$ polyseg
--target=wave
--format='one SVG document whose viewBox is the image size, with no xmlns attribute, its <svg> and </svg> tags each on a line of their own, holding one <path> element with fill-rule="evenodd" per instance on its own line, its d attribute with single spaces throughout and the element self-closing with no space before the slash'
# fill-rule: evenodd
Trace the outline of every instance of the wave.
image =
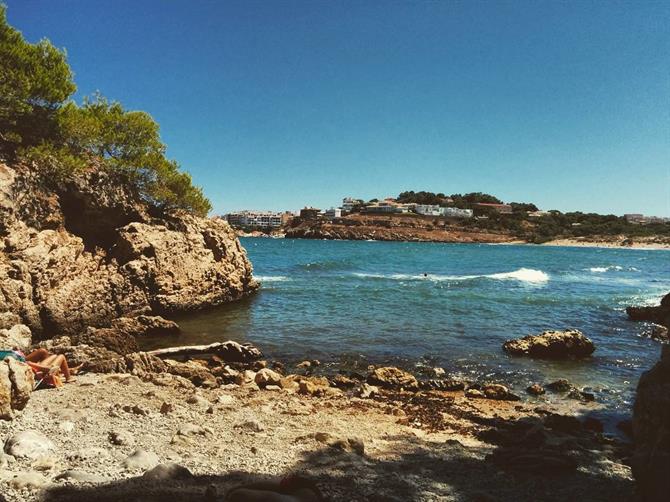
<svg viewBox="0 0 670 502">
<path fill-rule="evenodd" d="M 587 270 L 593 273 L 604 273 L 610 271 L 623 271 L 624 267 L 616 265 L 611 266 L 601 267 L 593 267 L 583 270 Z M 628 267 L 624 270 L 635 272 L 639 272 L 639 269 L 632 267 Z"/>
<path fill-rule="evenodd" d="M 281 282 L 290 281 L 291 279 L 285 276 L 255 276 L 255 280 L 256 279 L 261 282 Z"/>
<path fill-rule="evenodd" d="M 353 273 L 355 277 L 378 279 L 411 281 L 416 280 L 426 280 L 439 282 L 444 281 L 458 281 L 478 279 L 511 280 L 516 280 L 522 282 L 536 284 L 542 284 L 549 281 L 549 275 L 540 270 L 521 268 L 511 272 L 476 275 L 454 275 L 420 274 L 416 275 L 408 274 L 385 274 L 363 273 Z"/>
</svg>

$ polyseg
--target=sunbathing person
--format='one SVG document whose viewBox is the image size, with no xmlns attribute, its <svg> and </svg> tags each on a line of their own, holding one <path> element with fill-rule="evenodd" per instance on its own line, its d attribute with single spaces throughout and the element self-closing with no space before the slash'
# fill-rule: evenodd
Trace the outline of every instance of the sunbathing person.
<svg viewBox="0 0 670 502">
<path fill-rule="evenodd" d="M 80 366 L 70 369 L 65 356 L 58 354 L 50 354 L 45 348 L 40 348 L 33 351 L 26 356 L 26 361 L 35 369 L 41 370 L 46 372 L 50 375 L 54 375 L 60 371 L 65 378 L 65 383 L 70 383 L 77 380 L 72 376 L 78 370 Z"/>
</svg>

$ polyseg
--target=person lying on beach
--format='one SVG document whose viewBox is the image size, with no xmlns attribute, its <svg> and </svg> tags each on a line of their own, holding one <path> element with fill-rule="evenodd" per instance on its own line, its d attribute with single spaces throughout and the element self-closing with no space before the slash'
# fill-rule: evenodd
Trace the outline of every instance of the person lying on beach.
<svg viewBox="0 0 670 502">
<path fill-rule="evenodd" d="M 50 354 L 45 348 L 40 348 L 33 351 L 26 356 L 25 357 L 26 360 L 34 370 L 40 370 L 51 376 L 61 372 L 65 378 L 65 383 L 70 383 L 76 381 L 76 380 L 73 376 L 80 367 L 80 366 L 70 369 L 65 356 L 58 354 Z"/>
<path fill-rule="evenodd" d="M 323 500 L 322 495 L 314 482 L 300 476 L 289 476 L 278 482 L 263 482 L 253 483 L 234 488 L 226 495 L 225 502 L 318 502 Z"/>
</svg>

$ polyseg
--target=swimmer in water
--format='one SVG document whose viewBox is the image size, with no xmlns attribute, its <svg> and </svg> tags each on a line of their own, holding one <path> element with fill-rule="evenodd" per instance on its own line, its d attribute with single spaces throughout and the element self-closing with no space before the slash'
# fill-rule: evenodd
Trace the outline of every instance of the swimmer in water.
<svg viewBox="0 0 670 502">
<path fill-rule="evenodd" d="M 429 276 L 427 275 L 429 274 L 425 273 L 422 275 L 426 278 Z"/>
</svg>

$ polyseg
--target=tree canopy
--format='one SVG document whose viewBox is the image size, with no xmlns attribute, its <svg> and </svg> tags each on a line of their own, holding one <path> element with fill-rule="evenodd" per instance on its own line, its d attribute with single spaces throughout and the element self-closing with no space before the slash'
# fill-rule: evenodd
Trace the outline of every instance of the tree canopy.
<svg viewBox="0 0 670 502">
<path fill-rule="evenodd" d="M 99 94 L 84 99 L 81 106 L 69 99 L 76 89 L 65 52 L 55 48 L 46 38 L 35 44 L 28 43 L 20 33 L 7 23 L 6 6 L 0 5 L 0 156 L 36 161 L 37 165 L 46 166 L 63 176 L 85 167 L 98 159 L 104 168 L 125 170 L 147 202 L 161 209 L 182 208 L 204 216 L 212 207 L 200 188 L 193 185 L 190 175 L 182 171 L 178 163 L 166 157 L 166 147 L 160 139 L 159 126 L 147 112 L 125 110 L 119 102 L 110 102 Z"/>
</svg>

